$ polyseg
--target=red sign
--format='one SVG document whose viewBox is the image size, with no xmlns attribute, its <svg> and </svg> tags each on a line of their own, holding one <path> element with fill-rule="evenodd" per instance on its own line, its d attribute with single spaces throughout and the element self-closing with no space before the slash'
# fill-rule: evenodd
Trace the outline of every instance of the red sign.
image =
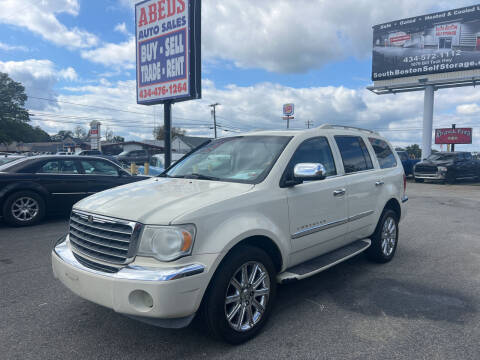
<svg viewBox="0 0 480 360">
<path fill-rule="evenodd" d="M 447 24 L 443 25 L 440 25 L 436 26 L 436 35 L 437 37 L 442 36 L 455 36 L 457 35 L 458 25 L 456 24 Z"/>
<path fill-rule="evenodd" d="M 408 33 L 407 35 L 402 35 L 389 38 L 391 43 L 406 41 L 411 39 L 411 37 Z"/>
<path fill-rule="evenodd" d="M 91 129 L 90 132 L 91 135 L 98 135 L 98 129 Z"/>
<path fill-rule="evenodd" d="M 454 128 L 456 129 L 448 128 L 441 129 L 435 129 L 435 144 L 472 144 L 472 128 Z"/>
<path fill-rule="evenodd" d="M 294 113 L 294 105 L 293 103 L 283 104 L 283 112 L 284 116 L 292 116 Z"/>
</svg>

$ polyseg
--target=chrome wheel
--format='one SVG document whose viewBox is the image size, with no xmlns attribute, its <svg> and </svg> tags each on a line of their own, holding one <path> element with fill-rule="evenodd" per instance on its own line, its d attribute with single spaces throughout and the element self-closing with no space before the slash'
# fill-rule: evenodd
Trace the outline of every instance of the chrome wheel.
<svg viewBox="0 0 480 360">
<path fill-rule="evenodd" d="M 235 272 L 228 285 L 225 298 L 225 316 L 230 326 L 235 330 L 241 332 L 247 331 L 253 328 L 261 319 L 267 307 L 270 293 L 270 279 L 269 274 L 265 267 L 262 263 L 252 261 L 244 264 Z"/>
<path fill-rule="evenodd" d="M 25 196 L 17 198 L 12 204 L 11 209 L 12 216 L 17 220 L 21 222 L 31 221 L 38 215 L 39 211 L 39 203 L 34 199 L 30 197 Z"/>
<path fill-rule="evenodd" d="M 397 239 L 397 226 L 395 220 L 391 217 L 387 217 L 384 223 L 382 228 L 381 239 L 382 239 L 381 244 L 382 251 L 385 256 L 388 257 L 390 256 L 395 248 L 396 243 Z"/>
</svg>

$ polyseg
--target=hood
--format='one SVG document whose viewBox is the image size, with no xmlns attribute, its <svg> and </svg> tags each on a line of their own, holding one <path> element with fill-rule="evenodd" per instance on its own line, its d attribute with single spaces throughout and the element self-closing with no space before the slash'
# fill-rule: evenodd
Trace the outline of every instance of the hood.
<svg viewBox="0 0 480 360">
<path fill-rule="evenodd" d="M 451 165 L 453 162 L 453 160 L 440 160 L 436 161 L 428 160 L 424 160 L 422 161 L 417 163 L 417 165 L 421 165 L 436 166 L 440 166 Z"/>
<path fill-rule="evenodd" d="M 176 218 L 182 215 L 199 209 L 204 206 L 225 200 L 243 194 L 254 187 L 250 184 L 178 178 L 153 178 L 121 186 L 104 191 L 88 197 L 75 204 L 73 208 L 102 215 L 140 222 L 146 224 L 166 225 L 170 223 Z"/>
</svg>

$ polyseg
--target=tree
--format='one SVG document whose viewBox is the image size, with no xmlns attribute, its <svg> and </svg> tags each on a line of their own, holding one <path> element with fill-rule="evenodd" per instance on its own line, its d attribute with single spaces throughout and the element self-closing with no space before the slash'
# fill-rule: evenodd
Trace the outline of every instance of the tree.
<svg viewBox="0 0 480 360">
<path fill-rule="evenodd" d="M 51 136 L 51 139 L 54 141 L 61 141 L 63 140 L 67 137 L 72 137 L 73 139 L 74 135 L 73 132 L 69 130 L 61 130 L 56 134 Z"/>
<path fill-rule="evenodd" d="M 415 158 L 421 158 L 421 150 L 419 145 L 418 144 L 414 144 L 406 147 L 406 150 L 410 158 L 410 156 L 413 156 Z"/>
<path fill-rule="evenodd" d="M 83 126 L 77 125 L 74 130 L 73 133 L 76 138 L 78 138 L 82 139 L 86 138 L 87 134 L 87 132 Z"/>
<path fill-rule="evenodd" d="M 24 86 L 21 83 L 13 81 L 6 73 L 0 73 L 0 143 L 8 144 L 14 141 L 28 142 L 33 141 L 41 141 L 49 136 L 39 128 L 34 128 L 26 123 L 30 120 L 28 111 L 25 108 L 25 103 L 27 99 Z"/>
<path fill-rule="evenodd" d="M 154 128 L 153 133 L 154 139 L 159 140 L 164 140 L 164 128 L 163 126 L 159 126 L 159 127 Z M 171 130 L 171 137 L 173 138 L 178 135 L 185 135 L 186 131 L 187 130 L 176 127 L 172 127 Z"/>
</svg>

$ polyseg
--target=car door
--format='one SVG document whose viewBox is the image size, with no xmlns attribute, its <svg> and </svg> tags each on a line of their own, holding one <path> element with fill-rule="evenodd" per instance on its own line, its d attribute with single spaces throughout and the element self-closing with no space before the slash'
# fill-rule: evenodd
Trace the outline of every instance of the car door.
<svg viewBox="0 0 480 360">
<path fill-rule="evenodd" d="M 364 140 L 361 136 L 343 135 L 335 135 L 335 141 L 341 156 L 345 174 L 348 223 L 348 231 L 345 239 L 349 242 L 370 236 L 372 231 L 372 225 L 375 221 L 376 212 L 379 194 L 383 181 L 374 167 L 371 156 Z"/>
<path fill-rule="evenodd" d="M 91 194 L 139 180 L 109 161 L 96 158 L 91 159 L 83 159 L 79 161 L 83 172 L 89 179 L 89 186 L 88 193 Z"/>
<path fill-rule="evenodd" d="M 345 195 L 345 181 L 343 177 L 337 176 L 338 172 L 328 139 L 322 136 L 308 139 L 299 145 L 292 157 L 284 173 L 284 178 L 292 178 L 294 165 L 301 163 L 322 163 L 327 171 L 327 176 L 324 180 L 307 181 L 295 186 L 287 188 L 291 242 L 292 248 L 291 265 L 297 264 L 332 250 L 343 245 L 344 241 L 344 235 L 347 229 L 346 220 L 347 215 Z"/>
<path fill-rule="evenodd" d="M 73 159 L 50 159 L 41 163 L 35 172 L 34 180 L 47 189 L 50 195 L 48 211 L 55 212 L 62 212 L 70 208 L 73 204 L 86 196 L 88 188 L 88 180 L 82 177 L 77 161 Z"/>
</svg>

